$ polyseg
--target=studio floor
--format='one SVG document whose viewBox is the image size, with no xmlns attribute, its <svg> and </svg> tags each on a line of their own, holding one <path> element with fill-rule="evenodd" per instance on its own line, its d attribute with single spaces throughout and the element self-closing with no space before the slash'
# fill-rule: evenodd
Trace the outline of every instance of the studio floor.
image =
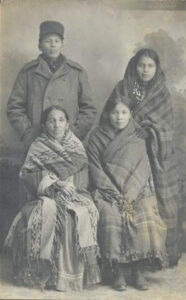
<svg viewBox="0 0 186 300">
<path fill-rule="evenodd" d="M 10 274 L 10 269 L 8 261 L 5 258 L 1 257 L 0 264 L 1 269 L 0 276 L 1 274 L 0 289 L 0 299 L 50 299 L 73 300 L 113 300 L 117 299 L 134 300 L 186 300 L 186 253 L 183 254 L 178 266 L 172 269 L 165 270 L 160 272 L 150 273 L 145 273 L 150 287 L 148 291 L 139 291 L 135 289 L 131 286 L 128 286 L 127 291 L 123 292 L 118 292 L 114 290 L 109 286 L 99 285 L 96 289 L 92 290 L 84 290 L 81 292 L 67 292 L 45 291 L 43 292 L 39 290 L 20 287 L 15 286 L 11 283 Z"/>
</svg>

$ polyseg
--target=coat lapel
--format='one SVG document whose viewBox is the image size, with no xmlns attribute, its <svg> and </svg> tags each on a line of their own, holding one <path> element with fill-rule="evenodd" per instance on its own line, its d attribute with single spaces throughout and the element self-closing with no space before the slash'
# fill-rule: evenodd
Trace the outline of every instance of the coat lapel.
<svg viewBox="0 0 186 300">
<path fill-rule="evenodd" d="M 69 72 L 69 67 L 66 63 L 66 59 L 64 56 L 64 60 L 62 64 L 58 70 L 54 73 L 51 71 L 46 61 L 40 56 L 39 55 L 38 61 L 39 59 L 39 63 L 35 71 L 35 73 L 39 75 L 44 77 L 49 80 L 51 79 L 53 80 L 64 75 Z"/>
<path fill-rule="evenodd" d="M 36 69 L 35 68 L 35 73 L 44 77 L 47 79 L 50 79 L 51 78 L 53 74 L 48 65 L 46 61 L 45 63 L 45 61 L 40 55 L 38 58 L 39 63 Z"/>
<path fill-rule="evenodd" d="M 66 59 L 65 56 L 62 64 L 59 68 L 54 74 L 53 72 L 53 76 L 52 79 L 55 79 L 64 75 L 69 72 L 69 67 L 66 63 Z"/>
</svg>

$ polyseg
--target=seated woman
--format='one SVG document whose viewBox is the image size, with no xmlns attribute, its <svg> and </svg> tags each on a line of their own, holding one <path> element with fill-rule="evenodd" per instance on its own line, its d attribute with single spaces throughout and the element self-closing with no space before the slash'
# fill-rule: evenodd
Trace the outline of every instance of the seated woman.
<svg viewBox="0 0 186 300">
<path fill-rule="evenodd" d="M 160 217 L 149 163 L 144 139 L 142 137 L 143 131 L 135 122 L 132 118 L 129 109 L 126 105 L 129 99 L 119 96 L 114 98 L 110 98 L 103 111 L 99 127 L 94 130 L 90 137 L 87 151 L 88 155 L 91 179 L 94 185 L 94 197 L 97 204 L 100 215 L 98 227 L 98 241 L 100 248 L 103 261 L 111 263 L 114 267 L 116 274 L 113 286 L 117 290 L 121 291 L 126 289 L 126 269 L 131 269 L 133 282 L 136 287 L 141 290 L 147 290 L 148 286 L 143 274 L 143 266 L 147 263 L 156 263 L 160 266 L 166 266 L 167 257 L 165 248 L 166 228 Z"/>
<path fill-rule="evenodd" d="M 18 283 L 34 287 L 39 287 L 43 288 L 47 287 L 54 288 L 61 291 L 81 290 L 83 285 L 90 286 L 99 282 L 100 275 L 96 257 L 98 250 L 96 235 L 97 231 L 98 212 L 89 194 L 86 189 L 88 182 L 88 162 L 86 154 L 82 144 L 69 128 L 68 115 L 60 106 L 51 106 L 45 110 L 42 116 L 42 122 L 43 134 L 32 143 L 23 166 L 20 173 L 20 177 L 28 193 L 29 200 L 16 217 L 12 224 L 5 242 L 5 247 L 11 250 L 14 271 Z"/>
</svg>

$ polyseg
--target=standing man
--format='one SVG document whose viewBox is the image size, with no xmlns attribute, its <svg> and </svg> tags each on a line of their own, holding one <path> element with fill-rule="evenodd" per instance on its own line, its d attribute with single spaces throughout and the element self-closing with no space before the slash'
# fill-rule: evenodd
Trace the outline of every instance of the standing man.
<svg viewBox="0 0 186 300">
<path fill-rule="evenodd" d="M 93 104 L 92 97 L 87 75 L 83 68 L 79 64 L 68 59 L 61 53 L 63 45 L 64 31 L 64 27 L 61 23 L 54 21 L 46 21 L 40 24 L 39 49 L 41 53 L 38 58 L 26 64 L 21 70 L 18 75 L 11 93 L 8 103 L 7 111 L 8 119 L 27 149 L 40 132 L 41 113 L 48 107 L 54 104 L 61 105 L 68 113 L 70 117 L 71 129 L 82 141 L 93 124 L 95 118 L 96 110 Z"/>
</svg>

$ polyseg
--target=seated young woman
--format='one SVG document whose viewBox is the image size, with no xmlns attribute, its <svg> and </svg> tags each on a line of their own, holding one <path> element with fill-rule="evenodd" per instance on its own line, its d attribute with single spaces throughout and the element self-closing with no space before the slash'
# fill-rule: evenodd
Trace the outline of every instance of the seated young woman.
<svg viewBox="0 0 186 300">
<path fill-rule="evenodd" d="M 135 122 L 132 118 L 130 111 L 127 105 L 129 99 L 120 96 L 109 99 L 104 108 L 101 118 L 99 127 L 94 130 L 90 137 L 87 150 L 89 160 L 90 176 L 92 183 L 93 194 L 100 214 L 98 226 L 98 241 L 100 248 L 103 262 L 112 264 L 115 274 L 115 279 L 112 286 L 117 290 L 121 291 L 126 290 L 126 270 L 130 269 L 132 275 L 131 280 L 135 287 L 141 290 L 148 290 L 148 285 L 144 276 L 144 265 L 154 263 L 161 267 L 167 265 L 167 256 L 165 247 L 166 231 L 166 227 L 160 217 L 148 158 L 142 130 Z"/>
<path fill-rule="evenodd" d="M 52 288 L 62 291 L 80 290 L 85 286 L 92 286 L 100 281 L 100 275 L 97 263 L 97 255 L 98 251 L 97 240 L 97 230 L 98 212 L 87 190 L 88 180 L 88 160 L 83 146 L 79 139 L 73 134 L 69 127 L 69 119 L 66 111 L 59 106 L 51 106 L 44 111 L 42 117 L 42 125 L 43 133 L 31 145 L 24 163 L 20 172 L 20 177 L 27 191 L 29 200 L 15 218 L 12 224 L 5 242 L 5 248 L 11 251 L 14 274 L 18 283 L 33 287 L 47 288 Z"/>
</svg>

